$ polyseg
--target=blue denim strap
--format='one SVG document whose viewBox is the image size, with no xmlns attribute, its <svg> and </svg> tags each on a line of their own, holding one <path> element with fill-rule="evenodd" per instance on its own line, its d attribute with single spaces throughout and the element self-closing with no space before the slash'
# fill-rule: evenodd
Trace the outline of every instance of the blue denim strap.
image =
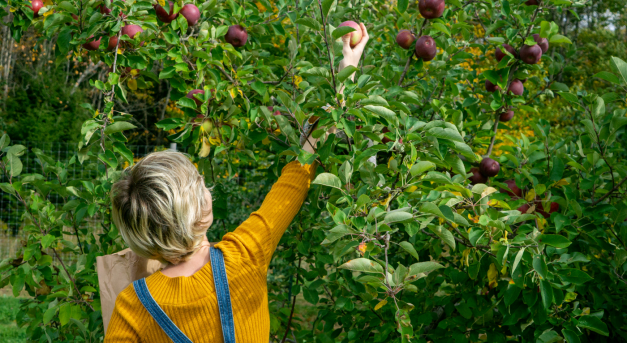
<svg viewBox="0 0 627 343">
<path fill-rule="evenodd" d="M 145 279 L 143 278 L 133 282 L 134 289 L 139 299 L 151 316 L 155 319 L 158 324 L 165 332 L 174 343 L 193 343 L 172 321 L 156 302 L 148 290 Z"/>
<path fill-rule="evenodd" d="M 235 343 L 236 341 L 235 337 L 233 313 L 229 288 L 228 281 L 225 269 L 223 254 L 221 250 L 216 248 L 210 248 L 210 255 L 212 271 L 216 290 L 223 335 L 224 343 Z"/>
</svg>

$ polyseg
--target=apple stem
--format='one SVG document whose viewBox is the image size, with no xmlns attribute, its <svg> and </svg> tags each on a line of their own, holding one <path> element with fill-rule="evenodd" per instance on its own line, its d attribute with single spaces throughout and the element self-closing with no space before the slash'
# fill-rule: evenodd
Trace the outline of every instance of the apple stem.
<svg viewBox="0 0 627 343">
<path fill-rule="evenodd" d="M 332 78 L 333 86 L 334 91 L 336 100 L 338 107 L 341 107 L 341 103 L 337 97 L 337 89 L 335 75 L 333 62 L 331 58 L 330 50 L 326 32 L 326 22 L 322 8 L 322 5 L 320 0 L 318 0 L 321 18 L 323 26 L 323 35 L 325 42 L 325 43 L 327 50 L 328 59 L 329 61 Z"/>
</svg>

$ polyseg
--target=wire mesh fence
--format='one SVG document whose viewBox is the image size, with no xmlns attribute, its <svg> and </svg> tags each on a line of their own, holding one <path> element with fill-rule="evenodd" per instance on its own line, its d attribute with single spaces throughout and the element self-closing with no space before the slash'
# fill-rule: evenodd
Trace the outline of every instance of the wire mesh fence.
<svg viewBox="0 0 627 343">
<path fill-rule="evenodd" d="M 216 235 L 229 228 L 233 224 L 243 219 L 261 204 L 264 196 L 270 186 L 266 177 L 265 170 L 266 166 L 259 164 L 240 167 L 236 170 L 231 170 L 234 174 L 226 184 L 229 201 L 227 201 L 227 218 L 217 220 L 214 224 L 219 230 Z M 25 210 L 24 205 L 13 196 L 0 190 L 0 260 L 9 257 L 14 258 L 25 236 L 23 229 L 25 222 L 22 217 Z M 42 167 L 36 155 L 32 152 L 33 148 L 41 149 L 43 153 L 62 163 L 67 163 L 78 151 L 78 143 L 58 142 L 11 141 L 12 145 L 21 144 L 27 148 L 25 153 L 20 158 L 23 164 L 22 174 L 16 180 L 27 174 L 36 173 L 43 175 Z M 68 168 L 67 180 L 86 180 L 95 178 L 98 171 L 86 164 L 75 163 Z M 128 145 L 127 147 L 133 152 L 135 161 L 152 152 L 166 149 L 168 147 L 144 145 Z M 100 218 L 96 215 L 81 222 L 80 227 L 93 229 L 96 233 L 101 232 Z M 65 200 L 55 192 L 51 192 L 48 196 L 48 200 L 57 205 L 61 206 L 67 201 L 72 200 L 73 197 Z M 77 243 L 76 237 L 72 235 L 66 235 L 65 239 Z M 64 254 L 63 259 L 73 260 L 76 256 L 72 254 Z M 0 175 L 0 182 L 9 182 L 7 175 Z M 49 173 L 48 179 L 56 177 L 53 173 Z M 176 145 L 169 148 L 176 149 Z M 26 184 L 24 188 L 30 188 Z"/>
</svg>

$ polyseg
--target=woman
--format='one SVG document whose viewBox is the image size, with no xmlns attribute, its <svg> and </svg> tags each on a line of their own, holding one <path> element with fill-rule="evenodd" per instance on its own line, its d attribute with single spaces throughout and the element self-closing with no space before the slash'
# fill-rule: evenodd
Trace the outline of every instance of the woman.
<svg viewBox="0 0 627 343">
<path fill-rule="evenodd" d="M 310 182 L 315 175 L 316 164 L 302 166 L 297 160 L 283 167 L 282 174 L 265 199 L 261 207 L 234 231 L 226 234 L 221 241 L 211 249 L 205 234 L 213 220 L 211 195 L 195 167 L 183 154 L 171 150 L 149 154 L 129 170 L 111 189 L 113 220 L 128 246 L 138 255 L 168 263 L 165 268 L 146 278 L 135 282 L 118 295 L 104 343 L 134 342 L 268 342 L 270 327 L 266 279 L 266 275 L 271 258 L 281 237 L 305 200 Z M 342 38 L 344 59 L 340 63 L 340 69 L 350 65 L 357 66 L 369 37 L 365 26 L 360 24 L 364 37 L 354 49 L 350 48 L 348 35 Z M 309 137 L 307 133 L 303 149 L 313 153 L 317 140 Z"/>
</svg>

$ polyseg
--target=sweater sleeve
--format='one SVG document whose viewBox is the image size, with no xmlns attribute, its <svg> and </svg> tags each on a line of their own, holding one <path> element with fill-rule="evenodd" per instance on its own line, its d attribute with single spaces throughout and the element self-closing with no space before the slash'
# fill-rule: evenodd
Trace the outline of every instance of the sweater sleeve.
<svg viewBox="0 0 627 343">
<path fill-rule="evenodd" d="M 136 316 L 138 305 L 133 302 L 130 290 L 131 285 L 117 296 L 113 313 L 106 332 L 104 343 L 138 343 L 140 342 L 138 317 Z"/>
<path fill-rule="evenodd" d="M 260 208 L 256 211 L 233 232 L 227 233 L 216 247 L 228 249 L 240 254 L 242 259 L 250 261 L 265 274 L 272 256 L 282 236 L 299 210 L 307 195 L 312 180 L 315 174 L 316 162 L 312 165 L 302 165 L 297 161 L 293 161 L 284 167 L 278 181 L 274 184 L 264 200 Z"/>
</svg>

